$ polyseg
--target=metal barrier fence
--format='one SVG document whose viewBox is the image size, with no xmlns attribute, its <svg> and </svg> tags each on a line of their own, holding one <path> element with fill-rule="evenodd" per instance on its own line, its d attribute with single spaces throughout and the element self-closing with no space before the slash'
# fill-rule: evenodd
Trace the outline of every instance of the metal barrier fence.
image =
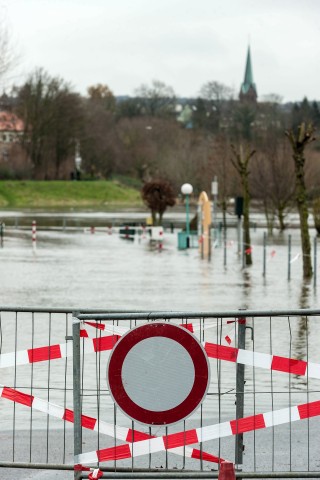
<svg viewBox="0 0 320 480">
<path fill-rule="evenodd" d="M 219 459 L 229 459 L 237 465 L 237 478 L 297 478 L 320 477 L 319 449 L 320 371 L 318 340 L 320 310 L 241 311 L 219 312 L 117 312 L 86 311 L 74 312 L 69 309 L 33 309 L 0 307 L 0 439 L 0 469 L 11 468 L 36 468 L 70 470 L 68 478 L 88 478 L 88 468 L 97 465 L 111 478 L 213 478 L 218 476 Z M 118 338 L 134 327 L 153 321 L 169 322 L 187 327 L 201 342 L 209 358 L 210 368 L 210 386 L 202 405 L 187 419 L 171 426 L 146 426 L 130 420 L 114 403 L 108 390 L 106 377 L 109 353 Z M 79 469 L 73 473 L 75 462 Z"/>
</svg>

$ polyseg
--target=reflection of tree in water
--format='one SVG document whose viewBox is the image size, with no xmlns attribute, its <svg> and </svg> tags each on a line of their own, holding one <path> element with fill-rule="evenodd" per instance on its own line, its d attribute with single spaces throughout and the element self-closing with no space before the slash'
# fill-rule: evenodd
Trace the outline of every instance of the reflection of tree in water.
<svg viewBox="0 0 320 480">
<path fill-rule="evenodd" d="M 293 358 L 300 360 L 307 360 L 308 341 L 309 333 L 309 327 L 308 318 L 305 316 L 297 317 L 297 329 L 294 329 L 296 333 L 293 340 L 292 349 Z M 305 309 L 309 307 L 310 280 L 305 280 L 302 284 L 299 304 L 300 308 Z M 294 385 L 306 385 L 307 381 L 306 377 L 302 377 L 295 375 L 294 378 Z"/>
</svg>

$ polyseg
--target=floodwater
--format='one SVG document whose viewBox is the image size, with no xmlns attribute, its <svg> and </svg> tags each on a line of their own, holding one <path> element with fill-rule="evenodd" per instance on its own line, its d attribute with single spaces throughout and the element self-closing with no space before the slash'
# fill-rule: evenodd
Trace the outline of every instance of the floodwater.
<svg viewBox="0 0 320 480">
<path fill-rule="evenodd" d="M 296 228 L 282 236 L 277 235 L 270 240 L 266 252 L 266 277 L 263 276 L 263 230 L 258 228 L 251 232 L 253 251 L 253 266 L 244 270 L 238 254 L 237 229 L 228 229 L 226 256 L 226 266 L 223 246 L 214 247 L 211 261 L 203 260 L 197 248 L 179 251 L 177 247 L 177 233 L 164 232 L 163 249 L 150 248 L 148 236 L 136 235 L 134 241 L 127 241 L 103 227 L 96 229 L 95 234 L 90 234 L 90 229 L 46 231 L 37 231 L 37 250 L 32 249 L 31 230 L 7 229 L 0 253 L 1 274 L 0 279 L 0 305 L 84 308 L 163 310 L 200 310 L 221 311 L 243 308 L 255 309 L 298 308 L 316 307 L 319 303 L 313 283 L 307 284 L 302 281 L 302 268 L 299 232 Z M 292 234 L 291 269 L 291 279 L 288 283 L 288 233 Z"/>
<path fill-rule="evenodd" d="M 218 312 L 242 309 L 268 310 L 304 308 L 319 308 L 319 288 L 312 282 L 303 282 L 299 230 L 295 229 L 269 239 L 266 251 L 266 275 L 263 277 L 263 228 L 251 230 L 253 266 L 244 269 L 238 253 L 237 232 L 235 228 L 228 228 L 226 249 L 217 240 L 210 261 L 202 259 L 198 248 L 178 250 L 177 232 L 165 231 L 162 248 L 150 244 L 148 234 L 137 234 L 133 241 L 120 238 L 116 230 L 100 226 L 92 235 L 90 228 L 65 229 L 39 230 L 37 234 L 37 247 L 33 250 L 30 230 L 7 228 L 0 254 L 0 306 L 56 307 L 71 308 L 75 310 L 102 308 L 106 310 L 150 310 L 207 311 Z M 319 399 L 318 381 L 292 375 L 289 381 L 287 374 L 246 368 L 246 415 Z M 254 351 L 320 362 L 318 347 L 319 327 L 316 317 L 307 326 L 304 318 L 282 319 L 273 322 L 257 318 L 254 322 Z M 201 411 L 197 411 L 193 421 L 198 421 L 200 415 L 205 414 L 208 424 L 235 418 L 235 365 L 226 363 L 221 368 L 216 361 L 210 362 L 212 378 L 208 396 Z M 63 393 L 64 362 L 51 362 L 50 379 L 57 389 L 50 392 L 50 402 L 72 408 L 72 392 Z M 46 394 L 38 385 L 44 385 L 48 376 L 48 367 L 40 364 L 33 367 L 33 394 L 47 399 Z M 13 351 L 15 322 L 2 322 L 2 353 Z M 97 368 L 95 355 L 84 363 L 86 388 L 92 393 L 96 385 Z M 30 424 L 30 412 L 24 406 L 18 406 L 16 412 L 15 429 L 27 430 Z M 3 431 L 12 429 L 12 406 L 2 403 L 1 408 L 0 426 Z M 14 384 L 28 392 L 29 365 L 17 368 Z M 18 349 L 30 348 L 30 320 L 18 332 Z M 35 317 L 36 346 L 48 345 L 48 330 L 39 328 L 41 318 Z M 97 399 L 89 394 L 84 399 L 83 407 L 87 415 L 97 416 Z M 32 416 L 33 428 L 45 428 L 49 424 L 43 421 L 43 414 L 33 411 Z M 13 386 L 13 369 L 2 369 L 0 383 Z M 103 419 L 113 422 L 113 407 L 111 402 L 104 404 Z M 288 282 L 288 234 L 292 235 L 291 278 Z M 217 324 L 205 331 L 207 341 L 217 341 Z M 65 339 L 53 326 L 50 340 L 52 345 Z M 99 360 L 104 377 L 108 354 L 102 354 Z M 117 424 L 128 425 L 128 419 L 117 412 Z M 62 421 L 54 419 L 49 422 L 55 430 L 61 428 Z M 253 349 L 252 341 L 248 332 L 246 348 Z M 72 379 L 72 369 L 68 368 L 68 378 Z M 222 333 L 227 332 L 227 327 L 224 323 Z M 316 232 L 310 230 L 312 240 Z"/>
</svg>

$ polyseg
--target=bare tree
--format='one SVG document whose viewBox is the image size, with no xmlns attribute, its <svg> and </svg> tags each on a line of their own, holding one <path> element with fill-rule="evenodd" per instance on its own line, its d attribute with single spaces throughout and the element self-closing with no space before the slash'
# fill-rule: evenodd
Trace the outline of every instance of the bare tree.
<svg viewBox="0 0 320 480">
<path fill-rule="evenodd" d="M 106 106 L 103 101 L 98 100 L 96 101 L 86 99 L 84 113 L 84 123 L 83 134 L 81 140 L 81 154 L 83 162 L 83 168 L 91 178 L 107 178 L 114 174 L 116 169 L 118 144 L 117 140 L 114 115 Z"/>
<path fill-rule="evenodd" d="M 175 108 L 176 98 L 173 88 L 158 80 L 153 80 L 151 86 L 144 84 L 137 88 L 135 92 L 142 106 L 143 113 L 146 115 L 155 116 L 164 116 L 173 113 Z"/>
<path fill-rule="evenodd" d="M 274 138 L 268 138 L 262 152 L 257 156 L 252 173 L 252 177 L 251 186 L 253 195 L 262 201 L 266 217 L 269 232 L 271 233 L 277 217 L 280 231 L 284 231 L 286 227 L 285 220 L 287 213 L 292 205 L 294 196 L 294 168 L 292 164 L 289 160 L 289 146 L 283 141 L 278 141 Z"/>
<path fill-rule="evenodd" d="M 234 95 L 233 89 L 223 84 L 216 81 L 209 81 L 201 87 L 199 94 L 200 94 L 200 100 L 204 100 L 206 104 L 205 112 L 205 117 L 212 117 L 216 120 L 213 123 L 213 125 L 219 132 L 221 124 L 223 110 L 225 105 L 229 104 L 232 99 Z M 198 102 L 198 107 L 202 104 Z"/>
<path fill-rule="evenodd" d="M 250 204 L 249 177 L 250 172 L 249 169 L 249 162 L 255 153 L 255 150 L 251 150 L 247 145 L 245 150 L 241 144 L 238 151 L 233 144 L 232 146 L 233 158 L 231 158 L 231 162 L 239 174 L 242 187 L 243 195 L 243 216 L 244 220 L 243 224 L 244 232 L 244 243 L 246 255 L 245 256 L 245 263 L 247 266 L 252 265 L 251 245 L 250 232 L 250 220 L 249 216 Z"/>
<path fill-rule="evenodd" d="M 200 97 L 211 101 L 213 105 L 220 109 L 222 101 L 232 100 L 234 93 L 233 89 L 223 84 L 216 81 L 209 81 L 201 87 L 200 92 Z"/>
<path fill-rule="evenodd" d="M 112 92 L 106 84 L 102 84 L 98 83 L 99 84 L 93 85 L 88 87 L 87 91 L 89 96 L 90 101 L 101 105 L 107 110 L 111 111 L 115 111 L 116 105 L 116 100 Z"/>
<path fill-rule="evenodd" d="M 159 179 L 157 180 L 153 180 L 144 184 L 141 192 L 142 198 L 144 202 L 151 211 L 152 217 L 153 225 L 162 225 L 162 221 L 163 215 L 168 206 L 173 207 L 176 201 L 175 198 L 175 194 L 172 187 L 170 183 L 164 180 Z"/>
<path fill-rule="evenodd" d="M 312 275 L 311 252 L 311 246 L 308 225 L 308 215 L 307 192 L 305 184 L 305 159 L 304 150 L 308 144 L 315 140 L 314 133 L 314 128 L 312 124 L 307 125 L 303 123 L 298 126 L 297 131 L 291 130 L 284 132 L 288 138 L 292 148 L 292 157 L 294 161 L 295 168 L 296 188 L 295 190 L 296 202 L 298 209 L 300 221 L 300 230 L 302 247 L 303 263 L 303 274 L 304 278 L 310 278 Z"/>
<path fill-rule="evenodd" d="M 52 77 L 42 69 L 36 69 L 29 77 L 26 82 L 18 91 L 18 101 L 17 112 L 24 121 L 25 127 L 23 145 L 31 159 L 34 169 L 34 178 L 40 178 L 55 179 L 68 177 L 70 173 L 70 161 L 73 161 L 76 140 L 79 136 L 80 126 L 82 115 L 80 100 L 79 96 L 71 91 L 69 86 L 60 78 Z M 62 166 L 64 170 L 62 175 Z"/>
<path fill-rule="evenodd" d="M 20 55 L 17 50 L 17 47 L 13 45 L 12 37 L 6 21 L 2 18 L 0 21 L 0 77 L 3 77 L 15 67 L 16 67 L 20 59 Z"/>
</svg>

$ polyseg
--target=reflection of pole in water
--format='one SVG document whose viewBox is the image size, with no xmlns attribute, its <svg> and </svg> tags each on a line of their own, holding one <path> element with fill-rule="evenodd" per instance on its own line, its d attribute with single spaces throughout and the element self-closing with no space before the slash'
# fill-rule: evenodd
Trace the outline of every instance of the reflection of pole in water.
<svg viewBox="0 0 320 480">
<path fill-rule="evenodd" d="M 288 237 L 288 280 L 292 279 L 291 278 L 291 234 L 289 234 Z"/>
<path fill-rule="evenodd" d="M 265 232 L 263 232 L 263 277 L 267 276 L 266 275 L 266 255 L 267 237 L 267 233 Z"/>
<path fill-rule="evenodd" d="M 313 273 L 314 283 L 314 287 L 316 287 L 317 281 L 317 236 L 315 236 L 314 241 L 314 268 Z"/>
<path fill-rule="evenodd" d="M 0 244 L 1 248 L 3 247 L 4 239 L 4 228 L 5 224 L 2 222 L 0 222 Z"/>
</svg>

